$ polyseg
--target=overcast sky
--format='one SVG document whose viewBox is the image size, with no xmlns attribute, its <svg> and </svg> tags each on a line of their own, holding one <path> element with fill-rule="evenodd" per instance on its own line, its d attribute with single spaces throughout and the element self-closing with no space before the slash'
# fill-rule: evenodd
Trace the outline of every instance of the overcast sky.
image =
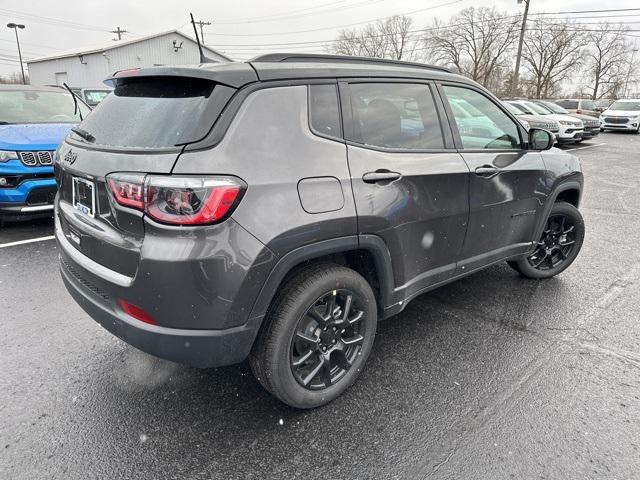
<svg viewBox="0 0 640 480">
<path fill-rule="evenodd" d="M 235 59 L 247 59 L 261 52 L 296 51 L 323 52 L 322 42 L 334 39 L 341 29 L 359 27 L 369 22 L 396 14 L 411 15 L 418 29 L 430 23 L 434 17 L 447 18 L 468 6 L 494 6 L 500 10 L 515 14 L 524 7 L 515 0 L 303 0 L 269 1 L 245 0 L 222 1 L 204 0 L 170 1 L 148 0 L 59 0 L 28 0 L 24 2 L 0 0 L 0 13 L 3 27 L 8 22 L 24 23 L 27 28 L 19 31 L 24 58 L 29 59 L 55 54 L 61 51 L 109 42 L 115 35 L 108 32 L 119 26 L 129 32 L 123 37 L 128 39 L 175 28 L 193 36 L 187 13 L 192 12 L 197 20 L 211 21 L 213 25 L 205 27 L 205 38 L 207 45 Z M 600 0 L 532 0 L 531 12 L 555 12 L 633 8 L 640 7 L 638 0 L 617 0 L 608 2 Z M 14 32 L 5 27 L 0 30 L 0 76 L 19 70 Z M 627 23 L 631 29 L 640 29 L 640 10 L 620 17 L 608 17 L 607 20 Z M 594 13 L 574 16 L 583 18 L 582 22 L 595 22 Z"/>
</svg>

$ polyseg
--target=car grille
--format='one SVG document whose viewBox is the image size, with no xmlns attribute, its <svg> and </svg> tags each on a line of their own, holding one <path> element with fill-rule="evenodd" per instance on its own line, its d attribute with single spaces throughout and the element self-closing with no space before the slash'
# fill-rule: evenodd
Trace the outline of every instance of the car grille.
<svg viewBox="0 0 640 480">
<path fill-rule="evenodd" d="M 56 192 L 56 187 L 38 187 L 31 190 L 27 197 L 26 201 L 27 205 L 32 205 L 53 204 Z"/>
<path fill-rule="evenodd" d="M 21 152 L 18 152 L 20 160 L 24 165 L 29 166 L 35 166 L 37 165 L 48 166 L 53 164 L 53 151 L 25 151 Z"/>
<path fill-rule="evenodd" d="M 605 117 L 604 120 L 606 123 L 615 124 L 625 124 L 630 120 L 626 117 Z"/>
<path fill-rule="evenodd" d="M 554 132 L 554 131 L 558 132 L 558 127 L 556 124 L 552 123 L 545 123 L 539 122 L 541 123 L 533 122 L 529 122 L 530 126 L 534 128 L 539 128 L 548 130 Z"/>
</svg>

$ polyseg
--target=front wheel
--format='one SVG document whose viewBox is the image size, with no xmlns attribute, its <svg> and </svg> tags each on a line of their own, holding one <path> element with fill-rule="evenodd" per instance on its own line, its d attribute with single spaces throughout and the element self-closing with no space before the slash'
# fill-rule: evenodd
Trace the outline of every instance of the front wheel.
<svg viewBox="0 0 640 480">
<path fill-rule="evenodd" d="M 526 277 L 538 279 L 550 278 L 560 273 L 570 266 L 578 255 L 583 243 L 585 232 L 584 221 L 578 209 L 569 203 L 559 202 L 553 206 L 540 239 L 533 253 L 518 260 L 508 262 L 510 266 Z"/>
<path fill-rule="evenodd" d="M 287 282 L 274 300 L 250 356 L 250 365 L 255 376 L 268 391 L 285 403 L 295 408 L 315 408 L 331 401 L 340 395 L 356 380 L 372 348 L 377 324 L 377 309 L 375 297 L 368 282 L 356 272 L 343 266 L 331 264 L 319 264 L 305 268 Z"/>
</svg>

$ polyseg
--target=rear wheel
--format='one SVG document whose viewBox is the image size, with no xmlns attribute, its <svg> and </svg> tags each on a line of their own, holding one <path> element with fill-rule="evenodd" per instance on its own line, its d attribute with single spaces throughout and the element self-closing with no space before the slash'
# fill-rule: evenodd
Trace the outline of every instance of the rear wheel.
<svg viewBox="0 0 640 480">
<path fill-rule="evenodd" d="M 290 279 L 278 294 L 268 314 L 250 357 L 250 364 L 255 376 L 268 391 L 285 403 L 295 408 L 314 408 L 330 402 L 344 392 L 357 378 L 372 348 L 377 322 L 377 309 L 374 294 L 368 282 L 355 271 L 338 265 L 320 264 L 306 268 Z"/>
<path fill-rule="evenodd" d="M 552 277 L 560 273 L 570 266 L 577 256 L 583 243 L 585 231 L 584 222 L 579 210 L 571 204 L 564 202 L 559 202 L 554 205 L 547 220 L 541 237 L 533 253 L 516 261 L 508 262 L 510 266 L 526 277 L 539 279 Z"/>
</svg>

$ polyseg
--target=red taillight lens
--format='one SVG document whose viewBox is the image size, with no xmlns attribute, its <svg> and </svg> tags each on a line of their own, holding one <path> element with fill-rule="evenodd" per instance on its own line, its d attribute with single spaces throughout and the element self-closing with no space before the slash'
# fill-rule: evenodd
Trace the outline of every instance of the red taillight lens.
<svg viewBox="0 0 640 480">
<path fill-rule="evenodd" d="M 216 223 L 226 218 L 237 204 L 246 185 L 237 179 L 229 177 L 160 176 L 156 175 L 143 176 L 136 174 L 110 174 L 106 178 L 115 200 L 121 205 L 145 211 L 153 220 L 173 225 L 204 225 Z"/>
<path fill-rule="evenodd" d="M 144 210 L 144 176 L 133 174 L 120 174 L 116 175 L 111 175 L 107 176 L 107 182 L 116 201 L 121 205 L 141 210 Z"/>
<path fill-rule="evenodd" d="M 164 223 L 183 225 L 199 225 L 215 223 L 226 217 L 230 212 L 241 192 L 242 188 L 238 181 L 228 178 L 166 177 L 149 177 L 146 187 L 146 212 L 154 219 Z"/>
<path fill-rule="evenodd" d="M 576 110 L 576 114 L 582 114 L 582 111 L 580 110 Z"/>
<path fill-rule="evenodd" d="M 156 325 L 155 321 L 146 311 L 139 307 L 123 299 L 119 299 L 118 302 L 123 311 L 127 314 L 136 319 L 141 321 L 152 325 Z"/>
</svg>

